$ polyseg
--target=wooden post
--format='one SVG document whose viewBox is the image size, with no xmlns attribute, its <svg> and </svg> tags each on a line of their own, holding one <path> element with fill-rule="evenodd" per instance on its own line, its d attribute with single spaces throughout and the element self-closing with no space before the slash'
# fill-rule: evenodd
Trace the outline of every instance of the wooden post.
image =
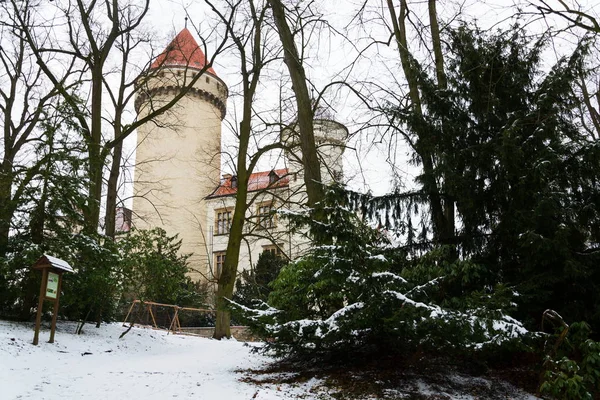
<svg viewBox="0 0 600 400">
<path fill-rule="evenodd" d="M 171 326 L 168 331 L 167 333 L 167 335 L 172 328 L 173 334 L 175 334 L 176 333 L 178 318 L 179 307 L 176 307 L 174 317 L 172 321 Z"/>
<path fill-rule="evenodd" d="M 177 312 L 177 315 L 175 316 L 176 320 L 176 323 L 178 328 L 178 332 L 181 332 L 181 327 L 179 317 Z"/>
<path fill-rule="evenodd" d="M 54 301 L 53 315 L 52 319 L 51 328 L 50 338 L 48 342 L 49 343 L 54 343 L 54 339 L 56 326 L 57 317 L 59 306 L 59 302 L 61 290 L 62 278 L 62 272 L 58 274 L 59 276 L 58 288 L 57 293 L 56 299 Z"/>
<path fill-rule="evenodd" d="M 135 305 L 137 304 L 138 300 L 134 300 L 132 303 L 131 307 L 130 307 L 128 312 L 124 320 L 123 325 L 125 328 L 126 324 L 126 323 Z"/>
<path fill-rule="evenodd" d="M 42 282 L 40 286 L 40 292 L 38 302 L 38 307 L 36 317 L 36 321 L 34 337 L 33 342 L 34 345 L 38 345 L 39 339 L 39 333 L 41 322 L 42 311 L 46 292 L 47 280 L 48 272 L 47 268 L 44 268 L 42 274 Z"/>
<path fill-rule="evenodd" d="M 149 313 L 152 319 L 154 326 L 155 329 L 158 329 L 158 327 L 153 313 L 151 304 L 147 304 L 148 310 Z"/>
</svg>

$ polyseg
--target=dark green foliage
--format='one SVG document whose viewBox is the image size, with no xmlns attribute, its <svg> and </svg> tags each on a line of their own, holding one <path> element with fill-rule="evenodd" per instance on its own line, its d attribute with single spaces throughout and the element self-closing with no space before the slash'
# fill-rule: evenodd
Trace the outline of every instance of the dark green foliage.
<svg viewBox="0 0 600 400">
<path fill-rule="evenodd" d="M 462 27 L 452 33 L 451 48 L 456 55 L 449 64 L 449 92 L 443 99 L 430 92 L 432 120 L 452 115 L 451 132 L 441 132 L 445 151 L 454 150 L 440 167 L 451 172 L 450 178 L 463 226 L 461 234 L 463 250 L 498 274 L 498 279 L 515 286 L 522 296 L 519 300 L 523 318 L 532 317 L 538 321 L 544 308 L 554 308 L 577 319 L 585 319 L 600 327 L 597 312 L 599 302 L 596 270 L 597 256 L 590 252 L 589 242 L 597 242 L 598 214 L 589 208 L 598 209 L 597 165 L 600 161 L 596 144 L 588 141 L 574 121 L 577 100 L 573 95 L 573 88 L 581 71 L 586 48 L 581 46 L 570 58 L 561 59 L 547 75 L 542 74 L 540 54 L 546 46 L 543 40 L 533 44 L 518 27 L 507 33 L 490 36 Z"/>
<path fill-rule="evenodd" d="M 541 394 L 553 396 L 552 398 L 573 400 L 580 399 L 593 399 L 600 395 L 600 343 L 589 338 L 591 328 L 585 323 L 575 323 L 569 328 L 569 333 L 559 350 L 553 357 L 549 356 L 544 364 L 546 368 L 540 390 Z"/>
<path fill-rule="evenodd" d="M 12 250 L 5 258 L 0 260 L 0 316 L 7 318 L 13 318 L 25 320 L 29 319 L 32 314 L 32 310 L 37 304 L 37 297 L 39 293 L 39 287 L 41 276 L 40 272 L 30 270 L 31 265 L 38 259 L 41 253 L 39 246 L 31 244 L 29 241 L 21 240 L 16 237 L 12 237 L 8 245 Z"/>
<path fill-rule="evenodd" d="M 114 321 L 116 317 L 118 298 L 123 277 L 120 264 L 121 259 L 117 251 L 114 242 L 99 235 L 89 235 L 79 234 L 64 238 L 63 247 L 54 249 L 53 254 L 69 262 L 76 273 L 64 275 L 61 302 L 61 312 L 64 317 L 71 320 L 100 322 L 105 321 Z"/>
<path fill-rule="evenodd" d="M 7 289 L 1 293 L 2 308 L 0 310 L 3 316 L 28 320 L 33 316 L 38 303 L 41 273 L 29 269 L 43 254 L 49 254 L 67 261 L 74 269 L 76 273 L 67 273 L 63 275 L 62 293 L 60 302 L 61 306 L 60 312 L 62 317 L 73 320 L 114 321 L 122 274 L 120 270 L 120 257 L 113 242 L 107 241 L 100 235 L 94 236 L 62 233 L 47 239 L 40 245 L 32 244 L 27 237 L 13 237 L 11 241 L 12 251 L 3 263 L 5 284 Z"/>
<path fill-rule="evenodd" d="M 578 108 L 582 101 L 575 96 L 577 82 L 583 74 L 587 45 L 583 42 L 570 57 L 563 58 L 547 73 L 541 55 L 548 45 L 544 39 L 534 42 L 520 26 L 494 34 L 466 26 L 449 31 L 446 69 L 449 87 L 442 91 L 426 70 L 419 70 L 419 84 L 425 116 L 416 122 L 411 112 L 402 108 L 390 107 L 387 112 L 392 122 L 404 128 L 408 138 L 422 146 L 429 146 L 436 156 L 435 180 L 443 183 L 445 198 L 455 202 L 459 228 L 450 244 L 456 245 L 459 257 L 480 266 L 487 282 L 513 287 L 520 295 L 517 299 L 519 318 L 527 321 L 530 328 L 537 329 L 543 311 L 550 307 L 577 320 L 586 320 L 600 333 L 600 271 L 597 267 L 600 257 L 597 245 L 600 241 L 600 188 L 599 183 L 600 147 L 578 124 Z M 389 228 L 397 228 L 406 240 L 406 249 L 416 256 L 433 246 L 431 228 L 421 205 L 430 202 L 430 194 L 422 190 L 412 193 L 402 193 L 376 198 L 353 194 L 353 203 L 367 216 L 378 219 Z M 414 228 L 414 219 L 423 224 L 419 233 Z"/>
<path fill-rule="evenodd" d="M 181 246 L 181 241 L 175 236 L 168 236 L 162 228 L 155 228 L 151 230 L 135 230 L 119 239 L 119 247 L 122 258 L 123 280 L 124 292 L 126 296 L 126 302 L 136 299 L 183 306 L 197 306 L 202 304 L 205 299 L 202 293 L 186 274 L 188 270 L 187 261 L 188 255 L 179 255 L 178 252 Z"/>
<path fill-rule="evenodd" d="M 484 287 L 485 275 L 480 267 L 468 261 L 446 262 L 444 247 L 419 259 L 409 259 L 404 252 L 391 248 L 382 232 L 367 225 L 348 207 L 346 193 L 340 188 L 329 188 L 323 210 L 327 220 L 311 222 L 310 214 L 292 217 L 310 224 L 312 231 L 321 230 L 321 237 L 328 237 L 327 244 L 315 245 L 305 257 L 284 267 L 272 286 L 267 306 L 253 310 L 245 309 L 253 327 L 260 334 L 271 339 L 266 346 L 280 355 L 317 358 L 347 356 L 365 351 L 380 353 L 401 353 L 424 349 L 431 351 L 472 351 L 503 344 L 526 333 L 519 323 L 506 315 L 513 292 L 500 285 Z"/>
<path fill-rule="evenodd" d="M 278 276 L 281 269 L 288 262 L 281 257 L 270 252 L 262 252 L 259 256 L 255 267 L 251 270 L 244 270 L 241 276 L 236 283 L 236 290 L 234 294 L 233 300 L 237 303 L 247 306 L 251 306 L 255 300 L 262 301 L 266 301 L 271 291 L 270 284 Z"/>
<path fill-rule="evenodd" d="M 30 166 L 21 166 L 15 178 L 13 203 L 15 210 L 11 223 L 12 232 L 5 257 L 0 256 L 0 315 L 25 320 L 30 319 L 34 313 L 39 292 L 40 273 L 29 270 L 30 266 L 44 253 L 58 256 L 72 262 L 76 261 L 80 253 L 86 253 L 84 242 L 78 235 L 73 234 L 82 221 L 80 209 L 85 197 L 82 193 L 84 184 L 81 174 L 87 163 L 85 158 L 81 157 L 78 149 L 81 143 L 74 139 L 72 117 L 59 103 L 53 115 L 45 115 L 40 125 L 43 131 L 34 146 L 35 158 Z M 90 242 L 99 242 L 100 237 L 88 238 Z M 74 312 L 70 317 L 78 318 L 81 313 Z"/>
<path fill-rule="evenodd" d="M 118 244 L 100 235 L 69 234 L 63 233 L 45 239 L 43 246 L 33 245 L 27 240 L 18 241 L 14 237 L 12 247 L 16 250 L 1 266 L 0 285 L 7 289 L 0 292 L 0 311 L 3 316 L 24 319 L 30 319 L 37 304 L 40 275 L 38 271 L 30 271 L 29 267 L 45 252 L 65 260 L 71 264 L 76 273 L 64 275 L 61 300 L 61 317 L 73 320 L 98 322 L 115 320 L 121 311 L 119 306 L 125 303 L 130 304 L 133 299 L 149 300 L 183 306 L 203 306 L 206 297 L 205 290 L 185 276 L 188 271 L 186 257 L 177 255 L 181 243 L 174 237 L 168 237 L 164 230 L 156 229 L 151 231 L 135 231 L 121 238 Z"/>
</svg>

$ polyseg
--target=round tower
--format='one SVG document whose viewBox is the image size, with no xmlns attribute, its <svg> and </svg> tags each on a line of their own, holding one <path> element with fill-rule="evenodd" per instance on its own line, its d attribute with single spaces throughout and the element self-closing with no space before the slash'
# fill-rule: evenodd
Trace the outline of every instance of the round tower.
<svg viewBox="0 0 600 400">
<path fill-rule="evenodd" d="M 136 165 L 134 179 L 133 224 L 138 228 L 162 227 L 170 235 L 178 234 L 182 241 L 181 254 L 194 253 L 189 260 L 191 269 L 205 271 L 209 255 L 206 240 L 209 236 L 206 221 L 207 210 L 204 198 L 210 194 L 219 183 L 221 158 L 221 122 L 225 115 L 228 89 L 212 68 L 208 68 L 190 88 L 190 83 L 206 65 L 206 57 L 187 28 L 180 32 L 159 57 L 153 62 L 147 74 L 138 80 L 138 93 L 135 103 L 139 121 L 169 103 L 184 90 L 186 94 L 164 113 L 152 119 L 137 130 Z"/>
<path fill-rule="evenodd" d="M 316 110 L 314 122 L 314 134 L 318 157 L 320 162 L 321 181 L 325 184 L 329 184 L 333 182 L 343 182 L 343 155 L 348 137 L 348 129 L 341 123 L 334 121 L 332 117 L 319 109 Z M 289 177 L 289 209 L 294 211 L 298 210 L 308 202 L 304 182 L 304 171 L 297 122 L 281 130 L 280 141 L 286 146 L 285 158 Z M 300 230 L 290 235 L 290 243 L 293 243 L 288 250 L 288 256 L 294 259 L 304 254 L 311 244 L 304 231 Z"/>
<path fill-rule="evenodd" d="M 321 179 L 324 184 L 343 181 L 343 155 L 348 137 L 348 129 L 342 124 L 336 121 L 329 115 L 320 109 L 316 110 L 314 122 L 314 132 L 315 142 L 320 163 Z M 301 161 L 302 155 L 297 124 L 294 123 L 283 130 L 281 134 L 281 141 L 287 147 L 286 158 L 288 172 L 291 176 L 290 185 L 301 185 L 304 183 L 303 166 Z"/>
</svg>

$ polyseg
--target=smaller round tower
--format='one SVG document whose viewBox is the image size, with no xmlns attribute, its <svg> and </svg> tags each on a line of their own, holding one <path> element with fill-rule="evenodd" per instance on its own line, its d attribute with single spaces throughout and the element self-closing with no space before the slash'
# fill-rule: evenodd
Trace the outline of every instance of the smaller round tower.
<svg viewBox="0 0 600 400">
<path fill-rule="evenodd" d="M 137 134 L 136 163 L 134 181 L 133 224 L 138 228 L 162 227 L 170 235 L 178 234 L 182 241 L 181 254 L 194 253 L 189 260 L 190 268 L 204 272 L 209 259 L 207 242 L 208 230 L 206 223 L 207 207 L 204 199 L 219 185 L 221 157 L 221 122 L 225 115 L 228 88 L 211 67 L 198 75 L 206 65 L 205 56 L 188 29 L 183 29 L 152 64 L 149 71 L 137 81 L 138 93 L 135 103 L 138 119 L 146 118 L 160 108 L 172 102 L 175 97 L 185 92 L 175 105 L 139 128 Z M 197 79 L 192 86 L 193 79 Z"/>
<path fill-rule="evenodd" d="M 315 142 L 320 163 L 321 177 L 323 183 L 326 184 L 343 181 L 343 154 L 345 150 L 348 137 L 348 129 L 342 124 L 336 121 L 329 115 L 320 109 L 316 110 L 314 122 L 314 132 Z M 290 186 L 303 185 L 304 181 L 302 159 L 302 155 L 297 124 L 295 123 L 283 129 L 281 136 L 281 141 L 287 147 L 286 156 L 287 168 L 290 175 Z"/>
<path fill-rule="evenodd" d="M 332 117 L 318 109 L 314 121 L 314 134 L 318 157 L 320 162 L 321 179 L 324 184 L 329 184 L 333 182 L 343 182 L 343 156 L 349 133 L 347 128 L 341 123 L 334 121 Z M 297 124 L 295 123 L 281 130 L 280 141 L 287 147 L 285 157 L 289 179 L 289 209 L 298 211 L 307 202 L 307 198 L 304 181 L 304 168 L 302 162 L 302 155 Z M 296 231 L 290 235 L 290 242 L 295 244 L 288 249 L 288 256 L 294 259 L 304 254 L 312 243 L 302 231 Z"/>
</svg>

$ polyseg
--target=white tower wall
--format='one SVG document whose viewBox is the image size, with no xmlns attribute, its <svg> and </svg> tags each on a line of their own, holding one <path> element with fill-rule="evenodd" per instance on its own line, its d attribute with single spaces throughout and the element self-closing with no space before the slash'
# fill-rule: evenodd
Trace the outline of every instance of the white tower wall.
<svg viewBox="0 0 600 400">
<path fill-rule="evenodd" d="M 205 271 L 209 256 L 207 247 L 208 229 L 206 222 L 207 208 L 204 199 L 219 184 L 220 172 L 221 122 L 224 115 L 228 89 L 219 78 L 209 73 L 204 73 L 189 92 L 169 111 L 138 129 L 138 144 L 136 152 L 136 167 L 134 183 L 134 227 L 141 228 L 163 227 L 169 235 L 178 234 L 182 241 L 181 254 L 194 253 L 189 260 L 192 270 Z M 189 82 L 197 71 L 187 67 L 167 67 L 148 83 L 149 91 L 135 99 L 139 118 L 145 117 L 150 109 L 168 103 Z M 201 276 L 197 273 L 191 276 L 197 281 Z"/>
</svg>

